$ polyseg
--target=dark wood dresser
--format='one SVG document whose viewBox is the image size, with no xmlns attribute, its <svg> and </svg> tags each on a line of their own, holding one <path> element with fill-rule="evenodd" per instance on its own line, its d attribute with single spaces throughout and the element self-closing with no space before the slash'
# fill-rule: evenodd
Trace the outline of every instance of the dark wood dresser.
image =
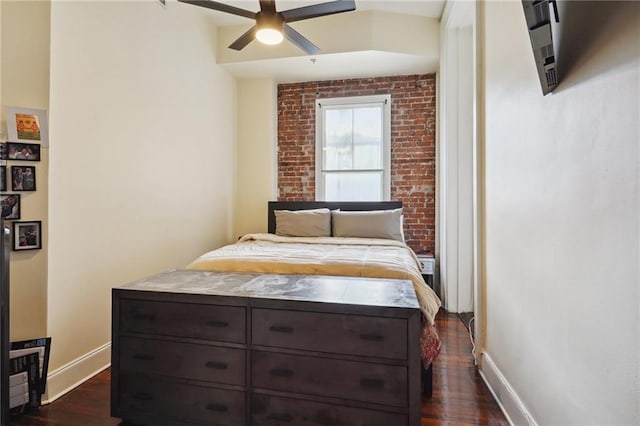
<svg viewBox="0 0 640 426">
<path fill-rule="evenodd" d="M 236 426 L 248 425 L 415 426 L 420 424 L 420 311 L 411 282 L 403 280 L 291 275 L 270 275 L 174 270 L 113 289 L 111 414 L 136 424 L 149 425 L 174 425 L 191 424 Z"/>
</svg>

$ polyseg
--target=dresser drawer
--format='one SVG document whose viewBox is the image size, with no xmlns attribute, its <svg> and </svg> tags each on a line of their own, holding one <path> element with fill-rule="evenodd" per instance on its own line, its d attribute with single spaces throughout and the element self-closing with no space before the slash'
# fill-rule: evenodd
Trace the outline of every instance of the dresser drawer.
<svg viewBox="0 0 640 426">
<path fill-rule="evenodd" d="M 408 425 L 408 418 L 405 414 L 390 413 L 322 403 L 284 398 L 265 395 L 253 394 L 252 399 L 252 424 L 258 426 L 294 425 L 299 426 L 392 426 Z"/>
<path fill-rule="evenodd" d="M 293 311 L 286 311 L 256 308 L 252 310 L 252 344 L 277 347 L 337 353 L 372 356 L 399 359 L 407 359 L 407 321 L 402 319 Z"/>
<path fill-rule="evenodd" d="M 119 327 L 121 333 L 136 333 L 197 338 L 238 343 L 245 343 L 246 320 L 244 307 L 240 307 L 200 304 L 151 301 L 128 299 L 121 299 Z"/>
<path fill-rule="evenodd" d="M 123 374 L 120 376 L 119 417 L 149 426 L 165 425 L 194 424 L 209 425 L 245 425 L 245 392 L 218 389 L 202 386 L 187 385 L 134 374 Z"/>
<path fill-rule="evenodd" d="M 297 394 L 318 395 L 383 404 L 391 406 L 406 407 L 408 387 L 406 367 L 351 361 L 254 351 L 252 355 L 252 387 L 275 390 Z"/>
<path fill-rule="evenodd" d="M 127 337 L 120 337 L 120 368 L 124 371 L 158 374 L 174 377 L 230 384 L 245 385 L 245 350 L 205 345 L 172 342 L 150 339 Z"/>
</svg>

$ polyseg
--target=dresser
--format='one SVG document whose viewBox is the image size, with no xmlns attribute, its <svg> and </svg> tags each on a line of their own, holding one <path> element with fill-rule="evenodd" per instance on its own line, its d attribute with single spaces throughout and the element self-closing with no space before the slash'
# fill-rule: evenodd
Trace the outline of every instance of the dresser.
<svg viewBox="0 0 640 426">
<path fill-rule="evenodd" d="M 112 292 L 112 359 L 111 414 L 135 424 L 148 425 L 200 424 L 204 425 L 387 426 L 420 424 L 420 312 L 411 281 L 404 280 L 317 276 L 223 273 L 189 270 L 173 270 L 116 288 Z"/>
</svg>

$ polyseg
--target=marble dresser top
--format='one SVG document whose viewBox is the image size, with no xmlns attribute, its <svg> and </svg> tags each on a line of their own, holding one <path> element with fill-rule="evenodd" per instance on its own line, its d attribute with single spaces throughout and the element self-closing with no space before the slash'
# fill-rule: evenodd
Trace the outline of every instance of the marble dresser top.
<svg viewBox="0 0 640 426">
<path fill-rule="evenodd" d="M 406 280 L 354 277 L 307 275 L 288 275 L 217 272 L 194 270 L 171 270 L 120 286 L 115 289 L 176 293 L 210 295 L 271 299 L 292 300 L 311 302 L 351 304 L 406 308 L 419 308 L 418 302 L 411 281 Z"/>
</svg>

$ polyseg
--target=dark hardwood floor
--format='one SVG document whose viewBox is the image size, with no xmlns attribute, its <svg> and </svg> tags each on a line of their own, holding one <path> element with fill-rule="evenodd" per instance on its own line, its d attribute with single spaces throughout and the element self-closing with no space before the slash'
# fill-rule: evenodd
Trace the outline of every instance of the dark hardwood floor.
<svg viewBox="0 0 640 426">
<path fill-rule="evenodd" d="M 432 398 L 423 398 L 422 409 L 422 426 L 431 425 L 507 425 L 508 423 L 474 366 L 471 354 L 471 346 L 467 330 L 457 315 L 441 312 L 437 318 L 437 325 L 442 341 L 442 350 L 434 365 L 434 389 Z M 10 425 L 51 426 L 81 425 L 94 426 L 121 425 L 120 419 L 110 418 L 110 370 L 106 370 L 66 395 L 50 404 L 35 410 L 11 417 Z"/>
<path fill-rule="evenodd" d="M 472 347 L 467 329 L 457 314 L 451 314 L 441 311 L 436 318 L 436 324 L 442 343 L 441 353 L 433 364 L 433 396 L 429 398 L 423 398 L 421 426 L 434 425 L 505 425 L 509 424 L 473 363 L 471 352 Z"/>
</svg>

